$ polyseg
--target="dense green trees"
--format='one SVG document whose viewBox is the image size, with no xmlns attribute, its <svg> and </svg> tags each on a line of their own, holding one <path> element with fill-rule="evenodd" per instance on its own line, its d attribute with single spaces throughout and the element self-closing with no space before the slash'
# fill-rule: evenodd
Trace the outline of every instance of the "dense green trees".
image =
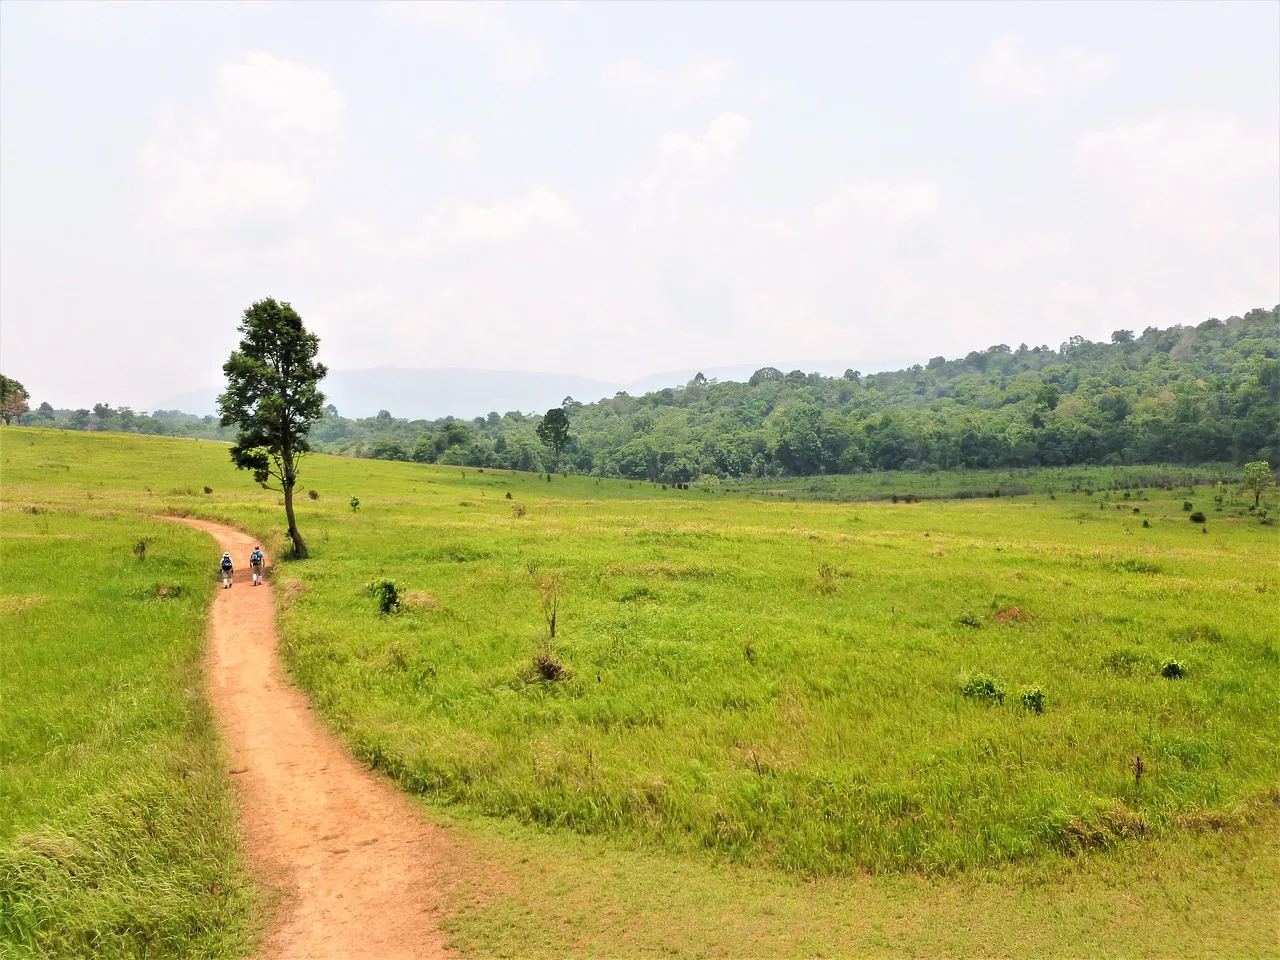
<svg viewBox="0 0 1280 960">
<path fill-rule="evenodd" d="M 637 397 L 622 394 L 587 405 L 567 398 L 563 407 L 573 418 L 573 434 L 560 451 L 560 470 L 674 483 L 716 477 L 806 475 L 877 470 L 1124 463 L 1280 462 L 1280 318 L 1275 310 L 1255 309 L 1240 317 L 1141 332 L 1117 330 L 1106 344 L 1073 337 L 1058 348 L 998 345 L 950 361 L 942 357 L 900 371 L 865 375 L 850 369 L 840 379 L 763 367 L 746 383 L 699 380 Z M 312 428 L 316 449 L 360 456 L 539 471 L 556 467 L 537 430 L 544 418 L 512 412 L 464 420 L 344 419 L 331 409 Z M 218 426 L 195 419 L 164 419 L 135 416 L 131 430 L 217 435 Z M 105 429 L 123 429 L 120 411 L 108 411 Z M 85 412 L 83 429 L 103 429 Z M 67 426 L 70 412 L 59 414 L 58 425 Z"/>
</svg>

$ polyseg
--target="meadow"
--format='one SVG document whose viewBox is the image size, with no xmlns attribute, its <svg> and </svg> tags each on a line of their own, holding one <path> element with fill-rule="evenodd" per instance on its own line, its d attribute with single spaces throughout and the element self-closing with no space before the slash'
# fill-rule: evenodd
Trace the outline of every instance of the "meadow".
<svg viewBox="0 0 1280 960">
<path fill-rule="evenodd" d="M 935 499 L 895 474 L 903 499 L 838 502 L 713 490 L 314 456 L 304 466 L 300 521 L 313 558 L 277 567 L 285 654 L 294 676 L 357 755 L 394 778 L 448 825 L 459 851 L 449 924 L 458 945 L 475 955 L 807 956 L 897 950 L 937 954 L 1006 953 L 1014 940 L 1051 955 L 1211 955 L 1225 943 L 1244 956 L 1275 949 L 1280 767 L 1280 637 L 1276 622 L 1278 529 L 1250 511 L 1238 486 L 1204 484 L 1230 473 L 1075 471 L 1014 496 Z M 128 550 L 145 513 L 186 512 L 241 525 L 279 552 L 283 517 L 277 499 L 232 470 L 220 443 L 9 429 L 2 445 L 7 570 L 19 521 L 59 521 L 96 532 L 94 560 L 117 576 L 143 577 Z M 207 583 L 182 595 L 193 612 L 164 663 L 190 662 Z M 168 533 L 194 578 L 216 558 L 194 533 Z M 382 578 L 397 584 L 399 611 L 384 615 L 365 585 Z M 54 810 L 6 788 L 27 823 L 50 823 Z M 921 478 L 975 490 L 1003 482 L 972 472 Z M 13 673 L 6 698 L 55 685 L 49 677 Z M 35 702 L 51 732 L 70 724 L 46 697 Z M 192 723 L 173 718 L 133 723 L 171 735 Z M 6 650 L 28 633 L 5 609 Z M 103 615 L 83 635 L 109 636 L 119 623 Z M 6 579 L 5 595 L 53 594 Z M 155 668 L 113 659 L 118 678 Z M 27 782 L 48 779 L 33 746 Z M 111 602 L 140 604 L 132 579 Z M 23 847 L 1 834 L 7 866 Z M 1193 524 L 1186 502 L 1209 518 Z"/>
<path fill-rule="evenodd" d="M 201 536 L 173 524 L 132 515 L 109 516 L 77 509 L 28 503 L 22 510 L 6 499 L 0 541 L 5 574 L 0 595 L 0 838 L 0 954 L 13 957 L 244 956 L 254 931 L 253 890 L 240 868 L 233 811 L 211 721 L 200 691 L 198 665 L 212 585 Z"/>
</svg>

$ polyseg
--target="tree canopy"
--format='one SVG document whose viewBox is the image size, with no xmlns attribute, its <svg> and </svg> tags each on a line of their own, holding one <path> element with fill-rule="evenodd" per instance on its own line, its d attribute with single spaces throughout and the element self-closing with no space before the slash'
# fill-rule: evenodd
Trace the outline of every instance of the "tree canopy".
<svg viewBox="0 0 1280 960">
<path fill-rule="evenodd" d="M 558 467 L 561 454 L 569 442 L 569 420 L 564 408 L 551 408 L 544 416 L 536 428 L 536 433 L 540 441 L 551 449 L 553 469 Z"/>
<path fill-rule="evenodd" d="M 14 417 L 20 417 L 29 410 L 29 394 L 23 384 L 0 373 L 0 416 L 8 426 Z"/>
<path fill-rule="evenodd" d="M 310 448 L 308 437 L 312 424 L 323 416 L 325 399 L 317 386 L 328 370 L 316 360 L 320 338 L 306 330 L 301 318 L 289 303 L 268 298 L 254 303 L 245 311 L 239 329 L 243 339 L 223 367 L 228 387 L 218 400 L 222 426 L 237 426 L 238 434 L 229 454 L 238 469 L 251 470 L 255 480 L 266 488 L 274 480 L 284 495 L 289 534 L 296 556 L 305 557 L 308 551 L 296 525 L 292 499 L 298 476 L 298 463 Z"/>
</svg>

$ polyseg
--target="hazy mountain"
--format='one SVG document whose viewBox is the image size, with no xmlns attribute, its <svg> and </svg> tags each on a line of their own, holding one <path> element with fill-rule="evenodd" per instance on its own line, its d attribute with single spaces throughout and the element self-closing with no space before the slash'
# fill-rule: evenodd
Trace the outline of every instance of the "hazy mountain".
<svg viewBox="0 0 1280 960">
<path fill-rule="evenodd" d="M 397 417 L 431 420 L 448 415 L 468 419 L 495 411 L 539 412 L 560 404 L 567 396 L 586 403 L 624 392 L 635 395 L 688 382 L 698 371 L 693 369 L 658 373 L 630 382 L 608 382 L 569 374 L 453 368 L 439 369 L 405 369 L 388 367 L 359 370 L 331 370 L 321 389 L 344 417 L 368 417 L 385 408 Z M 700 371 L 711 380 L 746 380 L 759 367 L 773 365 L 783 370 L 800 369 L 834 375 L 853 365 L 865 373 L 893 369 L 915 361 L 888 361 L 872 365 L 824 361 L 704 367 Z M 200 415 L 216 413 L 217 386 L 160 399 L 151 409 L 175 410 Z"/>
</svg>

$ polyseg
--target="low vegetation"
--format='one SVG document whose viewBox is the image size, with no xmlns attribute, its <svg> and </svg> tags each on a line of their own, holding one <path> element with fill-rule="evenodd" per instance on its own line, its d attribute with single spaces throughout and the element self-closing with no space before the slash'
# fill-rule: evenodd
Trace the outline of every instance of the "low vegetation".
<svg viewBox="0 0 1280 960">
<path fill-rule="evenodd" d="M 1032 480 L 1018 496 L 939 499 L 925 487 L 897 486 L 900 500 L 848 503 L 685 490 L 628 482 L 313 457 L 307 475 L 320 497 L 302 505 L 312 558 L 281 564 L 280 616 L 288 664 L 319 709 L 359 755 L 388 773 L 445 819 L 465 854 L 449 892 L 455 944 L 481 955 L 815 955 L 851 952 L 1001 953 L 1013 941 L 1048 955 L 1261 954 L 1273 935 L 1263 916 L 1280 883 L 1273 833 L 1280 820 L 1280 650 L 1274 628 L 1276 531 L 1247 510 L 1253 494 L 1229 483 L 1157 486 L 1112 487 L 1135 476 L 1110 470 L 1077 471 L 1078 484 Z M 278 555 L 284 540 L 279 504 L 227 463 L 225 445 L 13 429 L 2 448 L 6 506 L 121 514 L 183 510 L 241 525 Z M 399 614 L 384 617 L 364 586 L 383 578 L 396 584 Z M 209 585 L 168 575 L 142 585 L 182 584 L 178 603 L 204 601 Z M 939 474 L 947 488 L 995 487 L 996 474 Z M 1187 523 L 1182 501 L 1218 503 L 1224 508 L 1203 526 Z M 121 559 L 136 565 L 131 549 L 155 524 L 122 538 Z M 1172 659 L 1183 672 L 1175 682 L 1162 674 Z"/>
<path fill-rule="evenodd" d="M 5 957 L 243 957 L 252 944 L 251 890 L 239 862 L 233 811 L 211 721 L 201 695 L 198 665 L 212 583 L 204 538 L 172 524 L 129 516 L 104 516 L 82 497 L 80 504 L 24 511 L 5 500 L 1 536 L 6 571 L 0 591 L 0 704 L 0 947 Z M 12 462 L 12 436 L 6 438 L 6 469 Z"/>
</svg>

